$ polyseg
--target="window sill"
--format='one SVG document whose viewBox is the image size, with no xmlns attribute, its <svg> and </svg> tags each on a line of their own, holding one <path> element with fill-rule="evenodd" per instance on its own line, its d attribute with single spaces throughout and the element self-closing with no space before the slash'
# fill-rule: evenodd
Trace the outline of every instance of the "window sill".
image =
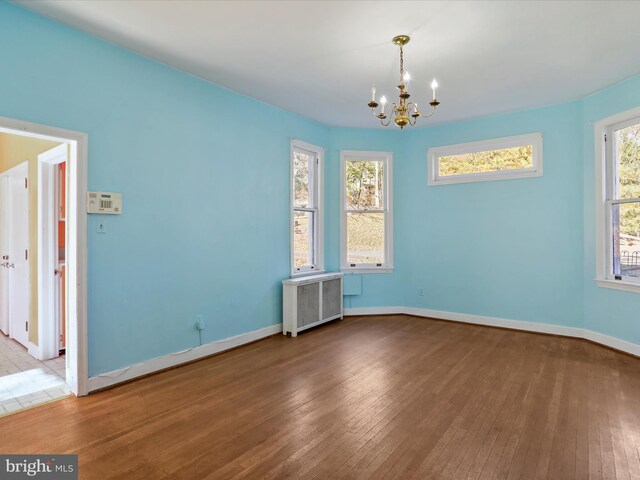
<svg viewBox="0 0 640 480">
<path fill-rule="evenodd" d="M 326 273 L 327 272 L 323 269 L 319 270 L 313 270 L 300 272 L 292 273 L 289 278 L 296 278 L 309 276 Z"/>
<path fill-rule="evenodd" d="M 624 282 L 625 281 L 602 279 L 596 279 L 595 282 L 598 287 L 620 290 L 624 291 L 640 293 L 640 283 Z"/>
<path fill-rule="evenodd" d="M 499 173 L 483 173 L 469 174 L 453 175 L 429 180 L 427 185 L 431 186 L 448 185 L 479 182 L 520 179 L 538 177 L 542 176 L 542 171 L 540 170 L 524 171 L 520 170 L 511 172 L 507 171 L 502 171 Z"/>
<path fill-rule="evenodd" d="M 347 274 L 349 273 L 364 274 L 372 274 L 389 273 L 393 273 L 394 269 L 393 267 L 377 267 L 373 268 L 361 267 L 355 267 L 351 268 L 340 268 L 340 272 Z"/>
</svg>

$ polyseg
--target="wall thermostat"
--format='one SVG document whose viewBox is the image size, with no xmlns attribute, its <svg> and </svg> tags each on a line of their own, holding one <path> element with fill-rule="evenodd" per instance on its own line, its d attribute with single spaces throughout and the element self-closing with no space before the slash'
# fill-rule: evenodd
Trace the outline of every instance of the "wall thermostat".
<svg viewBox="0 0 640 480">
<path fill-rule="evenodd" d="M 120 193 L 106 192 L 87 192 L 87 212 L 97 214 L 122 214 L 122 196 Z"/>
</svg>

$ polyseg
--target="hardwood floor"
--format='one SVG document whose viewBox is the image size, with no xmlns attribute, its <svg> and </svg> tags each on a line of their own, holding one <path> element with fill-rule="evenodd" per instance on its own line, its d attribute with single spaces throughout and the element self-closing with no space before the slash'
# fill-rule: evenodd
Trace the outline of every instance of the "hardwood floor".
<svg viewBox="0 0 640 480">
<path fill-rule="evenodd" d="M 234 478 L 353 479 L 631 479 L 640 479 L 640 360 L 583 341 L 397 315 L 373 317 L 352 317 L 291 338 L 279 336 L 84 398 L 70 398 L 0 419 L 0 453 L 79 453 L 80 479 L 230 479 Z"/>
</svg>

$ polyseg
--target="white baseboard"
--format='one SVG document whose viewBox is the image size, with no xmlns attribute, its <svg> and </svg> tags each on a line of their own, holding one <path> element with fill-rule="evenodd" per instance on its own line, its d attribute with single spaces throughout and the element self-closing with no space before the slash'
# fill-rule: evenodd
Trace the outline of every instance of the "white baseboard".
<svg viewBox="0 0 640 480">
<path fill-rule="evenodd" d="M 506 328 L 531 332 L 536 332 L 585 339 L 640 357 L 640 345 L 583 328 L 563 326 L 533 322 L 505 319 L 501 318 L 442 311 L 410 307 L 392 306 L 385 307 L 345 308 L 345 316 L 368 315 L 402 314 L 481 325 Z"/>
<path fill-rule="evenodd" d="M 167 355 L 96 376 L 88 377 L 88 388 L 89 392 L 112 386 L 132 379 L 202 358 L 282 332 L 282 324 L 276 324 L 271 326 L 207 344 Z"/>
<path fill-rule="evenodd" d="M 515 320 L 410 307 L 391 306 L 382 307 L 346 308 L 344 312 L 345 316 L 368 315 L 403 314 L 489 326 L 499 327 L 534 332 L 552 334 L 585 339 L 640 357 L 640 345 L 586 329 L 548 324 Z M 276 324 L 261 329 L 153 359 L 89 378 L 88 387 L 89 392 L 101 389 L 161 370 L 193 361 L 282 332 L 282 324 Z"/>
<path fill-rule="evenodd" d="M 606 335 L 590 330 L 584 329 L 582 338 L 628 353 L 638 357 L 640 357 L 640 345 L 617 338 Z"/>
<path fill-rule="evenodd" d="M 348 308 L 344 308 L 344 315 L 347 316 L 374 315 L 399 314 L 403 314 L 406 313 L 407 307 L 393 306 L 388 307 L 370 307 Z"/>
</svg>

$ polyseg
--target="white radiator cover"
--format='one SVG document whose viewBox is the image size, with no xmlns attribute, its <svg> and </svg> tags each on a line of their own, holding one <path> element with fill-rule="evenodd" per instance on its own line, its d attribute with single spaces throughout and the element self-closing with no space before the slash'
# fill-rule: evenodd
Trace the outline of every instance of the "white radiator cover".
<svg viewBox="0 0 640 480">
<path fill-rule="evenodd" d="M 283 335 L 290 334 L 294 337 L 301 331 L 338 318 L 343 318 L 343 273 L 328 273 L 283 280 Z"/>
</svg>

